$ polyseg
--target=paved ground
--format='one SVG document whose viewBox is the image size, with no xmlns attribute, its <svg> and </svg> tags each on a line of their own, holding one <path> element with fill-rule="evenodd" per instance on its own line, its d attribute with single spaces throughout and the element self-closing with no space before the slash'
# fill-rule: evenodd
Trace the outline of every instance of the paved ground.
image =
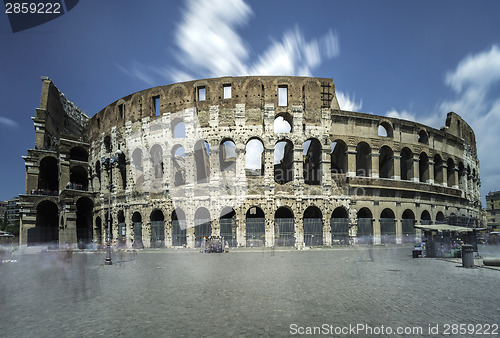
<svg viewBox="0 0 500 338">
<path fill-rule="evenodd" d="M 114 266 L 103 266 L 105 253 L 74 253 L 72 264 L 67 266 L 61 259 L 64 253 L 29 254 L 4 257 L 13 261 L 0 264 L 0 336 L 12 337 L 131 336 L 149 337 L 164 336 L 288 336 L 314 326 L 323 328 L 330 336 L 343 329 L 347 336 L 412 336 L 404 333 L 396 334 L 397 327 L 422 327 L 421 336 L 430 337 L 428 325 L 439 330 L 434 336 L 445 335 L 446 324 L 475 324 L 471 332 L 481 328 L 478 324 L 500 324 L 500 271 L 481 268 L 465 269 L 452 262 L 436 259 L 411 259 L 411 247 L 355 247 L 349 248 L 283 251 L 239 249 L 226 254 L 206 254 L 185 250 L 140 251 L 136 258 L 127 252 L 120 263 L 118 254 L 113 255 Z M 447 336 L 455 336 L 450 325 Z M 394 334 L 386 335 L 389 326 Z M 349 326 L 361 329 L 354 332 Z"/>
</svg>

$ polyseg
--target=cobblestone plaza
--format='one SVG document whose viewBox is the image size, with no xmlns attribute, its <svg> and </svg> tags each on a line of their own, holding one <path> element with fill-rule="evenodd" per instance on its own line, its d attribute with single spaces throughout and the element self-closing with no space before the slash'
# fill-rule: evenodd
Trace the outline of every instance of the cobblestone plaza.
<svg viewBox="0 0 500 338">
<path fill-rule="evenodd" d="M 428 327 L 438 325 L 442 335 L 445 324 L 499 324 L 500 304 L 500 271 L 481 268 L 465 269 L 452 262 L 434 259 L 412 259 L 410 246 L 386 247 L 361 247 L 284 251 L 268 249 L 237 249 L 225 254 L 202 254 L 197 251 L 163 249 L 113 255 L 114 266 L 104 266 L 105 253 L 79 252 L 73 254 L 72 264 L 68 265 L 59 259 L 65 253 L 52 253 L 13 255 L 0 266 L 1 336 L 12 337 L 31 336 L 44 337 L 65 336 L 201 336 L 291 336 L 291 327 L 319 327 L 324 324 L 340 327 L 362 324 L 374 327 L 422 327 L 422 336 L 429 336 Z M 367 336 L 363 330 L 359 335 Z"/>
</svg>

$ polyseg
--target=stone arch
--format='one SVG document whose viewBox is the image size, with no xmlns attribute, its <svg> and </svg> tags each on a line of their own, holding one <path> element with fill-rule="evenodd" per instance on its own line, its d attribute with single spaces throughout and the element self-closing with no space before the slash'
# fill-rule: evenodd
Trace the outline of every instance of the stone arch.
<svg viewBox="0 0 500 338">
<path fill-rule="evenodd" d="M 164 216 L 163 212 L 159 209 L 155 209 L 150 213 L 151 231 L 151 248 L 160 248 L 165 246 L 165 229 Z"/>
<path fill-rule="evenodd" d="M 348 169 L 348 164 L 347 145 L 342 139 L 338 139 L 333 142 L 332 141 L 330 157 L 331 155 L 331 173 L 340 174 L 346 174 Z"/>
<path fill-rule="evenodd" d="M 219 162 L 221 171 L 229 171 L 236 172 L 237 150 L 235 142 L 229 138 L 225 138 L 220 142 L 219 149 Z"/>
<path fill-rule="evenodd" d="M 38 189 L 41 194 L 56 195 L 59 191 L 59 176 L 58 163 L 57 159 L 51 156 L 46 156 L 40 161 L 39 170 L 38 185 Z"/>
<path fill-rule="evenodd" d="M 204 207 L 201 207 L 196 210 L 195 215 L 195 220 L 194 218 L 195 224 L 194 230 L 195 236 L 195 247 L 200 247 L 203 241 L 203 238 L 211 236 L 212 229 L 211 224 L 211 218 L 210 213 L 208 209 Z"/>
<path fill-rule="evenodd" d="M 415 242 L 416 238 L 415 223 L 415 216 L 414 212 L 410 209 L 407 209 L 403 212 L 402 217 L 402 242 L 404 243 L 408 243 Z"/>
<path fill-rule="evenodd" d="M 104 146 L 104 151 L 107 153 L 111 153 L 112 150 L 111 139 L 110 135 L 106 135 L 104 138 L 103 144 Z"/>
<path fill-rule="evenodd" d="M 171 157 L 172 159 L 172 174 L 173 184 L 175 187 L 184 185 L 186 182 L 186 171 L 185 154 L 185 150 L 182 145 L 176 144 L 172 149 Z"/>
<path fill-rule="evenodd" d="M 452 187 L 456 185 L 455 174 L 455 164 L 452 158 L 450 157 L 447 161 L 447 185 L 448 187 Z"/>
<path fill-rule="evenodd" d="M 413 171 L 413 154 L 409 148 L 405 147 L 401 150 L 400 155 L 401 155 L 400 162 L 400 174 L 401 180 L 412 180 L 414 174 Z"/>
<path fill-rule="evenodd" d="M 421 129 L 418 134 L 418 141 L 419 143 L 428 144 L 428 136 L 427 132 L 423 129 Z"/>
<path fill-rule="evenodd" d="M 275 246 L 287 246 L 291 247 L 295 245 L 295 229 L 294 216 L 293 212 L 291 208 L 286 206 L 282 206 L 277 209 L 274 216 L 275 230 Z"/>
<path fill-rule="evenodd" d="M 458 165 L 459 187 L 460 190 L 465 191 L 466 172 L 466 170 L 462 161 L 460 161 Z"/>
<path fill-rule="evenodd" d="M 331 226 L 332 244 L 335 245 L 349 245 L 349 215 L 347 209 L 344 207 L 340 206 L 335 208 L 331 216 L 330 222 Z"/>
<path fill-rule="evenodd" d="M 444 214 L 442 211 L 438 211 L 436 215 L 436 224 L 444 224 L 446 222 Z"/>
<path fill-rule="evenodd" d="M 314 185 L 319 185 L 321 182 L 321 178 L 322 172 L 321 168 L 322 156 L 322 148 L 321 144 L 318 139 L 314 138 L 309 138 L 303 145 L 303 175 L 305 184 Z"/>
<path fill-rule="evenodd" d="M 77 241 L 79 249 L 83 249 L 88 248 L 93 241 L 92 221 L 93 215 L 94 202 L 90 198 L 86 197 L 80 197 L 76 202 L 76 219 Z"/>
<path fill-rule="evenodd" d="M 370 177 L 372 168 L 371 155 L 371 147 L 365 142 L 359 142 L 356 148 L 356 176 Z"/>
<path fill-rule="evenodd" d="M 274 121 L 274 133 L 291 133 L 293 130 L 293 117 L 290 113 L 286 112 L 279 112 L 281 113 L 276 114 Z"/>
<path fill-rule="evenodd" d="M 315 206 L 309 206 L 304 212 L 303 220 L 304 242 L 306 246 L 319 246 L 323 245 L 323 223 L 322 214 L 319 208 Z"/>
<path fill-rule="evenodd" d="M 133 239 L 133 247 L 136 248 L 143 248 L 142 230 L 143 228 L 142 217 L 141 212 L 137 211 L 132 214 Z"/>
<path fill-rule="evenodd" d="M 186 133 L 185 128 L 185 123 L 183 119 L 181 118 L 174 118 L 172 122 L 171 123 L 171 128 L 172 138 L 185 138 Z"/>
<path fill-rule="evenodd" d="M 370 209 L 366 207 L 364 207 L 357 211 L 357 239 L 358 243 L 365 244 L 369 244 L 373 243 L 373 215 Z"/>
<path fill-rule="evenodd" d="M 260 207 L 256 206 L 252 206 L 247 210 L 246 215 L 246 247 L 258 247 L 265 246 L 265 216 L 264 212 Z"/>
<path fill-rule="evenodd" d="M 387 120 L 383 120 L 379 122 L 378 127 L 378 136 L 393 138 L 393 128 L 392 124 L 388 121 Z"/>
<path fill-rule="evenodd" d="M 88 153 L 83 147 L 77 146 L 70 149 L 70 160 L 75 160 L 84 162 L 88 162 L 88 157 L 89 157 Z"/>
<path fill-rule="evenodd" d="M 70 169 L 70 181 L 67 186 L 67 188 L 76 190 L 80 190 L 87 191 L 88 189 L 88 175 L 87 170 L 83 167 L 78 165 L 76 166 L 72 166 Z"/>
<path fill-rule="evenodd" d="M 264 175 L 265 159 L 264 145 L 261 139 L 255 137 L 248 140 L 246 144 L 245 151 L 245 171 L 247 176 L 260 176 Z"/>
<path fill-rule="evenodd" d="M 196 181 L 199 183 L 208 183 L 210 180 L 210 148 L 208 142 L 204 140 L 199 140 L 194 147 L 194 154 L 196 174 Z"/>
<path fill-rule="evenodd" d="M 126 222 L 125 215 L 123 210 L 119 210 L 117 215 L 118 229 L 118 235 L 117 242 L 119 246 L 125 246 L 126 242 Z"/>
<path fill-rule="evenodd" d="M 430 225 L 432 223 L 431 216 L 430 212 L 426 210 L 423 210 L 420 217 L 420 224 L 423 225 Z"/>
<path fill-rule="evenodd" d="M 382 178 L 393 178 L 394 176 L 394 154 L 392 149 L 388 146 L 384 146 L 380 148 L 379 155 L 379 177 Z"/>
<path fill-rule="evenodd" d="M 429 179 L 429 160 L 428 155 L 424 152 L 422 152 L 419 157 L 419 181 L 423 183 L 426 183 Z"/>
<path fill-rule="evenodd" d="M 56 246 L 59 240 L 59 229 L 58 225 L 59 219 L 59 211 L 58 207 L 54 202 L 47 200 L 43 200 L 36 206 L 36 222 L 34 228 L 28 229 L 27 245 L 47 244 Z"/>
<path fill-rule="evenodd" d="M 154 144 L 151 148 L 150 153 L 153 169 L 153 177 L 156 179 L 161 179 L 163 176 L 164 171 L 163 158 L 163 151 L 162 146 L 158 144 Z"/>
<path fill-rule="evenodd" d="M 172 213 L 171 217 L 172 221 L 172 246 L 186 246 L 187 242 L 186 231 L 187 227 L 186 218 L 184 211 L 180 208 L 176 208 Z"/>
<path fill-rule="evenodd" d="M 276 183 L 283 184 L 292 181 L 294 173 L 293 171 L 294 149 L 293 143 L 289 139 L 284 139 L 276 142 L 274 149 L 274 178 Z"/>
<path fill-rule="evenodd" d="M 441 156 L 438 154 L 437 153 L 434 157 L 434 182 L 438 184 L 443 184 L 443 162 Z"/>
<path fill-rule="evenodd" d="M 233 208 L 226 206 L 221 211 L 219 220 L 220 228 L 220 236 L 223 237 L 225 242 L 227 242 L 230 247 L 237 247 L 236 220 L 235 221 L 236 214 Z"/>
<path fill-rule="evenodd" d="M 392 209 L 386 207 L 381 213 L 380 218 L 381 240 L 382 243 L 396 243 L 396 224 L 395 215 Z"/>
</svg>

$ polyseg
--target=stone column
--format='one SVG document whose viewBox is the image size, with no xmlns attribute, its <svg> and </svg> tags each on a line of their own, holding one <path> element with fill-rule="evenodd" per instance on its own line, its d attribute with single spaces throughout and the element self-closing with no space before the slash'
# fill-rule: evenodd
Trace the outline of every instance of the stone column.
<svg viewBox="0 0 500 338">
<path fill-rule="evenodd" d="M 413 156 L 412 160 L 413 162 L 413 176 L 411 179 L 411 181 L 415 182 L 419 182 L 420 180 L 420 162 L 419 155 L 414 153 Z"/>
<path fill-rule="evenodd" d="M 295 216 L 294 218 L 295 234 L 295 246 L 298 248 L 302 248 L 304 245 L 304 238 L 303 227 L 303 223 L 301 222 L 303 218 Z"/>
<path fill-rule="evenodd" d="M 356 154 L 357 154 L 355 146 L 348 146 L 347 154 L 348 168 L 347 176 L 350 177 L 355 177 L 356 175 Z"/>
<path fill-rule="evenodd" d="M 395 219 L 394 222 L 395 220 L 396 238 L 396 244 L 401 244 L 402 242 L 402 220 L 399 220 Z"/>
<path fill-rule="evenodd" d="M 381 244 L 381 233 L 380 220 L 381 219 L 377 218 L 373 220 L 373 244 Z"/>
<path fill-rule="evenodd" d="M 327 245 L 330 246 L 332 245 L 332 241 L 331 228 L 330 220 L 327 215 L 323 217 L 323 245 Z"/>
<path fill-rule="evenodd" d="M 375 149 L 372 149 L 371 158 L 371 174 L 368 175 L 368 177 L 379 178 L 379 154 L 378 152 L 374 152 Z"/>
<path fill-rule="evenodd" d="M 400 152 L 398 151 L 394 151 L 393 160 L 393 172 L 392 179 L 399 180 L 401 179 L 401 159 Z"/>
<path fill-rule="evenodd" d="M 428 177 L 427 183 L 432 184 L 434 183 L 434 162 L 431 160 L 430 159 L 427 163 Z"/>
</svg>

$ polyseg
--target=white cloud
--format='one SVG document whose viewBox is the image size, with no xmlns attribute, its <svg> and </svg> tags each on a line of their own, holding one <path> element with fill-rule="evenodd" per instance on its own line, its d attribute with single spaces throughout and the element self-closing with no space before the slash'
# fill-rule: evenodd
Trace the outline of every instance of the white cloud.
<svg viewBox="0 0 500 338">
<path fill-rule="evenodd" d="M 155 82 L 152 76 L 147 73 L 151 72 L 152 68 L 141 63 L 133 60 L 131 68 L 127 69 L 118 64 L 115 65 L 122 71 L 129 76 L 133 78 L 137 78 L 145 82 L 149 85 L 154 86 Z"/>
<path fill-rule="evenodd" d="M 425 116 L 418 116 L 414 113 L 409 112 L 405 110 L 401 111 L 397 111 L 396 109 L 391 109 L 390 111 L 386 112 L 386 116 L 420 123 L 439 129 L 444 125 L 445 119 L 445 115 L 441 116 L 437 114 Z"/>
<path fill-rule="evenodd" d="M 340 109 L 348 111 L 359 111 L 362 107 L 362 100 L 358 101 L 357 102 L 354 94 L 352 98 L 351 98 L 349 94 L 344 94 L 343 92 L 337 91 L 336 90 L 336 94 Z"/>
<path fill-rule="evenodd" d="M 446 84 L 452 88 L 456 95 L 454 99 L 446 100 L 440 104 L 440 111 L 453 111 L 462 116 L 475 132 L 479 159 L 481 166 L 482 196 L 487 192 L 500 189 L 499 181 L 500 177 L 498 170 L 499 162 L 497 154 L 500 141 L 500 94 L 494 91 L 500 82 L 500 48 L 494 44 L 490 49 L 466 57 L 458 64 L 455 70 L 448 73 L 446 77 Z"/>
<path fill-rule="evenodd" d="M 15 121 L 11 119 L 4 117 L 0 117 L 0 125 L 3 125 L 10 128 L 16 128 L 18 127 L 18 123 Z"/>
</svg>

